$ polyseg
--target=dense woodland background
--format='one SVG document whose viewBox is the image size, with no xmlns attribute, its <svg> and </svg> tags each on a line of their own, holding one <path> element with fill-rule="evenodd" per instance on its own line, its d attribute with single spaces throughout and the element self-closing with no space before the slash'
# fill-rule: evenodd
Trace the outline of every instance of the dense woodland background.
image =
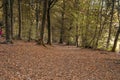
<svg viewBox="0 0 120 80">
<path fill-rule="evenodd" d="M 38 44 L 45 45 L 45 43 L 52 45 L 52 43 L 58 43 L 70 45 L 75 45 L 78 47 L 90 48 L 97 49 L 102 49 L 114 51 L 119 47 L 119 43 L 120 23 L 120 1 L 118 0 L 0 0 L 0 17 L 1 23 L 0 25 L 4 31 L 2 36 L 6 38 L 5 44 L 6 43 L 14 43 L 13 39 L 25 40 L 29 41 L 36 40 Z"/>
</svg>

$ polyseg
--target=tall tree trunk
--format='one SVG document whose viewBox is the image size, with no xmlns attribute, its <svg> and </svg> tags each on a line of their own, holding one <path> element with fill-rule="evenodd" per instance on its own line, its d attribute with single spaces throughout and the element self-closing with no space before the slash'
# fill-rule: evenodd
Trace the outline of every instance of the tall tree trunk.
<svg viewBox="0 0 120 80">
<path fill-rule="evenodd" d="M 51 26 L 50 15 L 50 8 L 48 8 L 47 13 L 47 18 L 48 26 L 47 24 L 48 28 L 48 40 L 47 44 L 51 45 L 52 43 L 52 35 L 51 28 L 52 30 Z M 50 6 L 49 5 L 49 7 L 50 7 Z"/>
<path fill-rule="evenodd" d="M 84 41 L 84 46 L 83 47 L 87 48 L 91 47 L 88 42 L 89 41 L 88 38 L 89 36 L 88 35 L 90 22 L 89 18 L 90 12 L 89 5 L 86 13 L 86 24 L 85 28 Z"/>
<path fill-rule="evenodd" d="M 103 18 L 102 14 L 103 12 L 103 0 L 102 1 L 102 2 L 99 3 L 102 3 L 102 4 L 99 5 L 101 5 L 100 10 L 100 12 L 98 16 L 97 22 L 101 21 L 100 22 L 100 27 L 97 35 L 97 32 L 96 34 L 97 30 L 96 30 L 95 34 L 96 36 L 96 40 L 93 46 L 95 47 L 93 48 L 97 48 L 98 46 L 99 40 L 101 37 L 102 32 L 104 27 L 104 22 L 106 21 L 106 16 L 104 21 L 102 21 L 102 16 Z M 107 8 L 106 11 L 107 13 Z M 99 13 L 99 10 L 98 11 Z M 99 19 L 100 19 L 100 20 L 99 21 Z M 96 26 L 96 28 L 97 28 L 97 27 Z"/>
<path fill-rule="evenodd" d="M 39 35 L 38 33 L 39 27 L 40 18 L 39 20 L 40 14 L 40 0 L 37 4 L 36 2 L 36 39 L 38 39 Z"/>
<path fill-rule="evenodd" d="M 63 0 L 63 4 L 62 11 L 63 9 L 62 14 L 62 19 L 61 23 L 62 21 L 61 25 L 60 34 L 60 39 L 59 43 L 63 44 L 61 43 L 63 43 L 63 39 L 64 29 L 64 23 L 65 11 L 65 0 Z"/>
<path fill-rule="evenodd" d="M 44 31 L 46 19 L 47 7 L 48 0 L 44 0 L 43 7 L 43 13 L 42 22 L 40 34 L 40 38 L 38 42 L 38 44 L 43 45 L 44 45 Z"/>
<path fill-rule="evenodd" d="M 114 41 L 113 47 L 111 51 L 115 52 L 118 40 L 120 32 L 120 14 L 119 16 L 120 13 L 119 8 L 118 9 L 118 15 L 119 27 L 116 34 Z M 119 1 L 118 2 L 118 7 L 120 6 Z"/>
<path fill-rule="evenodd" d="M 109 29 L 109 33 L 106 46 L 106 49 L 108 49 L 111 38 L 111 34 L 112 28 L 113 18 L 114 8 L 115 0 L 112 0 L 112 8 L 111 13 L 110 24 Z"/>
<path fill-rule="evenodd" d="M 10 9 L 10 0 L 5 0 L 3 1 L 4 7 L 5 12 L 4 10 L 5 14 L 5 24 L 6 38 L 6 43 L 12 43 L 11 34 L 10 35 L 11 31 L 11 21 L 10 12 L 11 14 Z"/>
<path fill-rule="evenodd" d="M 79 44 L 78 40 L 79 42 L 79 29 L 78 25 L 79 21 L 78 23 L 78 18 L 76 18 L 76 45 L 78 48 Z M 76 15 L 78 16 L 79 15 L 78 10 L 79 12 L 79 1 L 77 0 L 75 0 L 74 6 L 76 10 Z"/>
<path fill-rule="evenodd" d="M 22 29 L 22 21 L 21 8 L 21 0 L 18 0 L 18 6 L 19 18 L 19 28 L 18 32 L 19 30 L 18 35 L 18 39 L 22 39 L 21 36 L 22 31 L 21 33 Z"/>
<path fill-rule="evenodd" d="M 52 7 L 54 6 L 57 1 L 58 0 L 48 0 L 48 4 L 47 13 L 47 21 L 48 33 L 48 39 L 47 44 L 51 45 L 52 43 L 52 31 L 51 22 L 51 18 L 50 13 L 52 12 L 50 12 Z"/>
<path fill-rule="evenodd" d="M 10 10 L 11 14 L 10 12 L 11 16 L 11 36 L 13 39 L 13 6 L 14 0 L 10 0 Z"/>
<path fill-rule="evenodd" d="M 76 24 L 76 46 L 79 47 L 79 41 L 78 43 L 79 39 L 79 37 L 78 30 L 79 32 L 78 28 L 78 24 Z"/>
<path fill-rule="evenodd" d="M 113 47 L 111 51 L 115 52 L 117 44 L 120 31 L 120 22 L 119 24 L 119 29 L 117 31 L 114 42 Z"/>
<path fill-rule="evenodd" d="M 33 23 L 31 21 L 31 25 L 28 32 L 28 42 L 32 41 L 31 40 L 32 32 L 32 27 Z"/>
<path fill-rule="evenodd" d="M 51 28 L 52 30 L 51 26 L 50 13 L 51 8 L 50 5 L 51 7 L 50 0 L 48 2 L 47 17 L 47 21 L 48 33 L 48 39 L 47 44 L 51 45 L 52 43 L 52 33 Z"/>
<path fill-rule="evenodd" d="M 27 24 L 31 24 L 29 25 L 28 34 L 28 41 L 29 43 L 32 39 L 32 30 L 33 22 L 31 13 L 32 9 L 31 11 L 32 5 L 32 1 L 30 1 L 28 13 L 27 17 L 30 17 L 30 22 L 29 19 Z"/>
</svg>

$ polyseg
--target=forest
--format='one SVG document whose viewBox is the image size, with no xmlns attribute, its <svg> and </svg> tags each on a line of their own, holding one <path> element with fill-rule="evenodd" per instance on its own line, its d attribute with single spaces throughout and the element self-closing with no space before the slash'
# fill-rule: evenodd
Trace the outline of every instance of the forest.
<svg viewBox="0 0 120 80">
<path fill-rule="evenodd" d="M 120 30 L 120 0 L 0 0 L 0 80 L 120 80 L 120 36 L 119 38 Z"/>
<path fill-rule="evenodd" d="M 0 4 L 1 4 L 0 10 L 1 28 L 2 26 L 4 32 L 3 36 L 6 38 L 6 43 L 13 42 L 14 39 L 31 41 L 33 40 L 38 42 L 36 43 L 43 45 L 47 43 L 47 44 L 52 45 L 52 43 L 59 43 L 69 45 L 75 45 L 78 47 L 90 48 L 95 49 L 102 49 L 112 51 L 118 50 L 119 49 L 119 45 L 120 19 L 119 20 L 120 14 L 120 1 L 118 0 L 68 0 L 70 1 L 64 0 L 1 0 Z"/>
</svg>

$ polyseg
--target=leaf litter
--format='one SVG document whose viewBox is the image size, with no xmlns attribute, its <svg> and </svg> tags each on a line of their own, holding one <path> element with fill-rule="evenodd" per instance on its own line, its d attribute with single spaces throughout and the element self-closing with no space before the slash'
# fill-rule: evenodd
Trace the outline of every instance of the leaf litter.
<svg viewBox="0 0 120 80">
<path fill-rule="evenodd" d="M 74 46 L 67 46 L 59 45 L 47 46 L 47 48 L 40 46 L 36 45 L 34 42 L 28 43 L 27 43 L 19 41 L 14 44 L 10 45 L 9 43 L 8 45 L 2 44 L 0 46 L 0 80 L 120 80 L 120 55 L 115 54 L 117 53 L 107 52 L 107 54 L 101 54 L 101 52 L 100 50 L 96 50 L 86 49 L 77 48 Z"/>
</svg>

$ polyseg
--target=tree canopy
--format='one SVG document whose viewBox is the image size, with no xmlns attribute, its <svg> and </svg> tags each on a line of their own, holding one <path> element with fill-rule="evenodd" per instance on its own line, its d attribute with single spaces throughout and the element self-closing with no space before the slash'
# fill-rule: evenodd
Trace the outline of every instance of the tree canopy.
<svg viewBox="0 0 120 80">
<path fill-rule="evenodd" d="M 3 25 L 3 30 L 5 31 L 3 35 L 5 38 L 6 36 L 6 42 L 12 42 L 13 39 L 19 39 L 31 41 L 32 40 L 38 41 L 36 42 L 43 45 L 46 43 L 50 45 L 52 45 L 52 43 L 58 43 L 70 45 L 75 45 L 78 47 L 90 48 L 97 49 L 97 48 L 114 51 L 115 51 L 117 47 L 118 50 L 119 43 L 120 23 L 120 1 L 118 0 L 0 0 L 0 17 L 1 21 L 0 25 L 4 24 Z"/>
</svg>

